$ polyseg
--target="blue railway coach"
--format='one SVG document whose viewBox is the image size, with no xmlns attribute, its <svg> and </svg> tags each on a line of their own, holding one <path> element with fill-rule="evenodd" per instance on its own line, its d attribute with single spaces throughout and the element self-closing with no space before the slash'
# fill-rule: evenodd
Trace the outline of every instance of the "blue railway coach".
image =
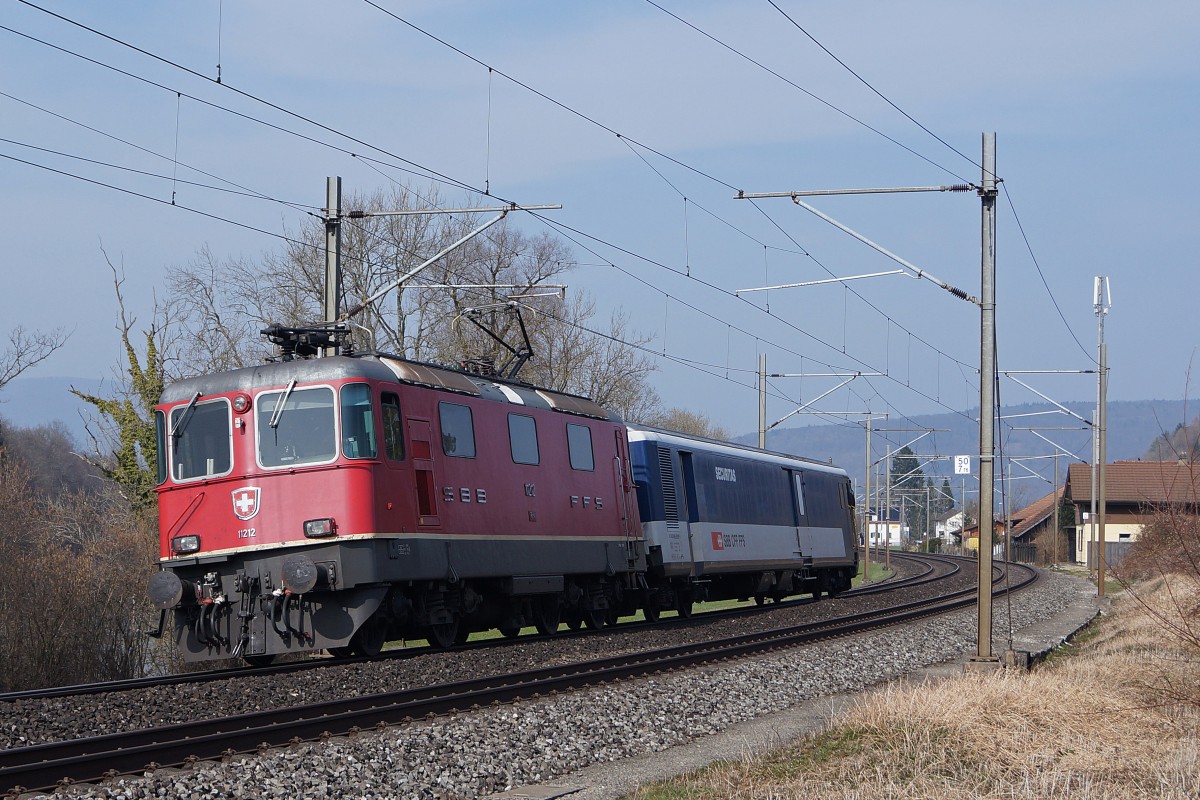
<svg viewBox="0 0 1200 800">
<path fill-rule="evenodd" d="M 649 583 L 659 588 L 663 606 L 690 610 L 691 601 L 754 598 L 760 602 L 804 593 L 833 595 L 850 588 L 858 563 L 853 490 L 844 470 L 819 462 L 744 446 L 629 424 L 630 455 L 646 546 Z"/>
</svg>

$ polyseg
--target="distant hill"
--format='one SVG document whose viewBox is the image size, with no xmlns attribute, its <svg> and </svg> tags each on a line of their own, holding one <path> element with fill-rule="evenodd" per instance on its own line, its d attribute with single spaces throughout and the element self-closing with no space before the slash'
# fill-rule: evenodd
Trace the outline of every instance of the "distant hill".
<svg viewBox="0 0 1200 800">
<path fill-rule="evenodd" d="M 0 416 L 7 424 L 29 428 L 61 420 L 80 445 L 86 444 L 84 420 L 91 417 L 90 407 L 68 392 L 71 386 L 90 392 L 103 392 L 102 383 L 99 379 L 62 377 L 23 377 L 9 383 L 0 394 Z M 1006 457 L 1043 456 L 1053 453 L 1052 446 L 1031 432 L 1011 428 L 1040 428 L 1040 434 L 1078 457 L 1060 459 L 1060 477 L 1065 475 L 1068 460 L 1090 461 L 1091 433 L 1079 420 L 1061 413 L 1050 403 L 1006 406 L 1001 411 L 1007 422 L 998 443 Z M 1159 436 L 1193 420 L 1184 420 L 1184 401 L 1147 400 L 1143 401 L 1116 401 L 1109 403 L 1108 461 L 1141 459 Z M 768 433 L 768 448 L 827 461 L 847 470 L 856 481 L 862 481 L 865 457 L 865 436 L 860 423 L 816 425 L 777 429 Z M 953 477 L 953 455 L 972 455 L 972 471 L 977 473 L 978 411 L 970 410 L 963 415 L 950 413 L 912 417 L 906 427 L 936 430 L 910 446 L 920 456 L 938 455 L 946 458 L 923 465 L 925 475 L 950 476 L 952 485 L 961 483 Z M 1045 480 L 1023 479 L 1014 482 L 1014 495 L 1029 501 L 1050 491 L 1054 469 L 1053 459 L 1026 460 L 1013 469 L 1013 476 L 1040 474 Z M 894 450 L 916 438 L 920 433 L 894 431 L 875 434 L 873 459 L 883 459 L 886 447 Z M 1065 402 L 1064 406 L 1085 419 L 1091 418 L 1093 404 L 1089 401 Z M 900 421 L 878 421 L 878 428 L 893 429 L 902 427 Z M 735 441 L 752 444 L 758 440 L 755 433 L 735 437 Z M 1070 428 L 1074 430 L 1043 430 L 1049 428 Z"/>
<path fill-rule="evenodd" d="M 1057 411 L 1054 405 L 1048 403 L 1005 406 L 1000 413 L 1006 422 L 996 442 L 1005 457 L 1047 456 L 1054 452 L 1053 446 L 1029 431 L 1015 428 L 1039 428 L 1038 433 L 1078 457 L 1059 459 L 1060 480 L 1065 477 L 1067 462 L 1091 460 L 1091 430 L 1079 420 Z M 1184 422 L 1184 401 L 1148 400 L 1109 402 L 1108 411 L 1107 461 L 1142 459 L 1156 438 Z M 847 470 L 856 482 L 862 481 L 866 451 L 865 434 L 861 423 L 800 426 L 770 431 L 767 438 L 768 449 L 829 461 Z M 953 475 L 953 455 L 972 455 L 972 472 L 977 475 L 978 410 L 970 410 L 964 416 L 951 413 L 911 417 L 903 427 L 936 430 L 910 446 L 918 456 L 940 455 L 948 458 L 922 465 L 925 475 L 950 476 L 952 485 L 961 483 Z M 1036 473 L 1044 478 L 1014 480 L 1014 494 L 1032 500 L 1051 491 L 1054 468 L 1053 458 L 1023 460 L 1013 467 L 1012 477 Z M 903 432 L 893 431 L 874 436 L 873 461 L 885 457 L 885 447 L 894 450 L 916 438 L 921 431 Z M 1062 404 L 1084 419 L 1091 419 L 1094 402 L 1081 401 Z M 898 420 L 882 420 L 876 423 L 877 428 L 895 429 L 903 426 Z M 737 436 L 735 441 L 756 444 L 757 434 Z M 1073 430 L 1047 430 L 1051 428 L 1069 428 Z"/>
</svg>

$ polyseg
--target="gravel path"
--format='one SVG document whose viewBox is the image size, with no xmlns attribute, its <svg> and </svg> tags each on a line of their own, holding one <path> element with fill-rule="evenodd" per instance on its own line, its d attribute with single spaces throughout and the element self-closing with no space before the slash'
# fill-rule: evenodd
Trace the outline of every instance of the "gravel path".
<svg viewBox="0 0 1200 800">
<path fill-rule="evenodd" d="M 738 722 L 790 707 L 808 698 L 856 690 L 926 665 L 957 657 L 974 646 L 975 613 L 968 612 L 794 650 L 610 686 L 413 724 L 407 727 L 277 750 L 224 764 L 202 763 L 186 771 L 160 770 L 144 778 L 124 779 L 98 787 L 78 787 L 54 797 L 152 798 L 279 798 L 340 796 L 378 798 L 469 798 L 553 779 L 584 767 L 654 752 L 727 729 Z M 1013 626 L 1018 629 L 1063 611 L 1080 597 L 1075 580 L 1048 574 L 1039 586 L 1013 597 Z M 506 647 L 490 658 L 516 663 L 550 646 L 556 660 L 570 660 L 578 655 L 559 653 L 558 641 Z M 582 637 L 578 648 L 637 649 L 632 639 L 661 632 Z M 862 598 L 781 609 L 772 614 L 847 613 L 850 603 L 878 602 Z M 320 670 L 327 690 L 369 691 L 348 676 L 332 680 L 330 670 Z M 1007 639 L 1007 602 L 996 602 L 996 642 Z M 437 654 L 426 668 L 452 672 L 462 655 Z M 372 664 L 358 667 L 364 682 L 377 680 Z M 217 703 L 228 702 L 238 688 L 213 693 Z M 110 706 L 103 718 L 117 720 L 124 711 Z M 403 671 L 421 660 L 395 662 Z M 745 629 L 744 621 L 720 621 L 709 625 L 736 624 Z M 239 690 L 253 696 L 255 687 Z"/>
</svg>

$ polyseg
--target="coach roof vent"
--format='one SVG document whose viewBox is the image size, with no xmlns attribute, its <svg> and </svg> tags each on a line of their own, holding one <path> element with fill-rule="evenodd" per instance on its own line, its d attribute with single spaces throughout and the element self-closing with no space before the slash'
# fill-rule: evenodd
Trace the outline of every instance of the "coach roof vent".
<svg viewBox="0 0 1200 800">
<path fill-rule="evenodd" d="M 480 389 L 465 375 L 416 363 L 387 358 L 379 358 L 394 373 L 401 382 L 479 396 Z"/>
</svg>

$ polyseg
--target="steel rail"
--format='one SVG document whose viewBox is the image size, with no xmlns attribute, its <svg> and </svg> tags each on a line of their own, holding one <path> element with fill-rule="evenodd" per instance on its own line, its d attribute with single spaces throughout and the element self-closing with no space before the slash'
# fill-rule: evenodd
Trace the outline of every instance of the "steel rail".
<svg viewBox="0 0 1200 800">
<path fill-rule="evenodd" d="M 416 657 L 430 652 L 429 648 L 418 647 L 387 651 L 373 657 L 327 659 L 317 658 L 311 660 L 256 667 L 248 666 L 225 667 L 184 673 L 42 688 L 0 693 L 0 704 L 27 699 L 44 699 L 136 690 L 148 688 L 263 675 L 286 674 L 337 665 L 342 665 L 382 659 L 400 659 Z M 846 598 L 903 588 L 926 582 L 918 579 L 930 574 L 932 568 L 928 568 L 918 575 L 887 580 L 841 593 L 837 598 Z M 690 620 L 723 618 L 759 613 L 759 606 L 711 611 L 698 611 Z M 615 629 L 625 631 L 644 625 L 662 626 L 688 622 L 689 618 L 665 617 L 658 623 L 627 622 L 618 624 Z M 457 647 L 457 651 L 509 645 L 512 639 L 490 639 Z M 594 635 L 612 630 L 606 628 L 602 631 L 561 631 L 554 636 L 563 639 L 571 636 Z M 894 558 L 922 562 L 928 559 L 927 555 L 893 554 Z M 810 603 L 808 599 L 798 598 L 770 605 L 768 610 L 798 603 Z M 535 637 L 529 635 L 518 637 L 521 642 L 533 641 Z"/>
<path fill-rule="evenodd" d="M 909 602 L 889 609 L 861 613 L 764 632 L 524 672 L 241 715 L 0 751 L 0 790 L 14 797 L 31 790 L 48 790 L 78 782 L 92 782 L 149 769 L 224 758 L 281 746 L 411 722 L 418 718 L 556 694 L 595 685 L 785 648 L 959 610 L 974 604 L 976 592 L 973 587 L 928 600 Z M 1030 575 L 1018 583 L 993 589 L 993 594 L 1019 589 L 1036 581 L 1037 571 L 1029 570 Z"/>
</svg>

